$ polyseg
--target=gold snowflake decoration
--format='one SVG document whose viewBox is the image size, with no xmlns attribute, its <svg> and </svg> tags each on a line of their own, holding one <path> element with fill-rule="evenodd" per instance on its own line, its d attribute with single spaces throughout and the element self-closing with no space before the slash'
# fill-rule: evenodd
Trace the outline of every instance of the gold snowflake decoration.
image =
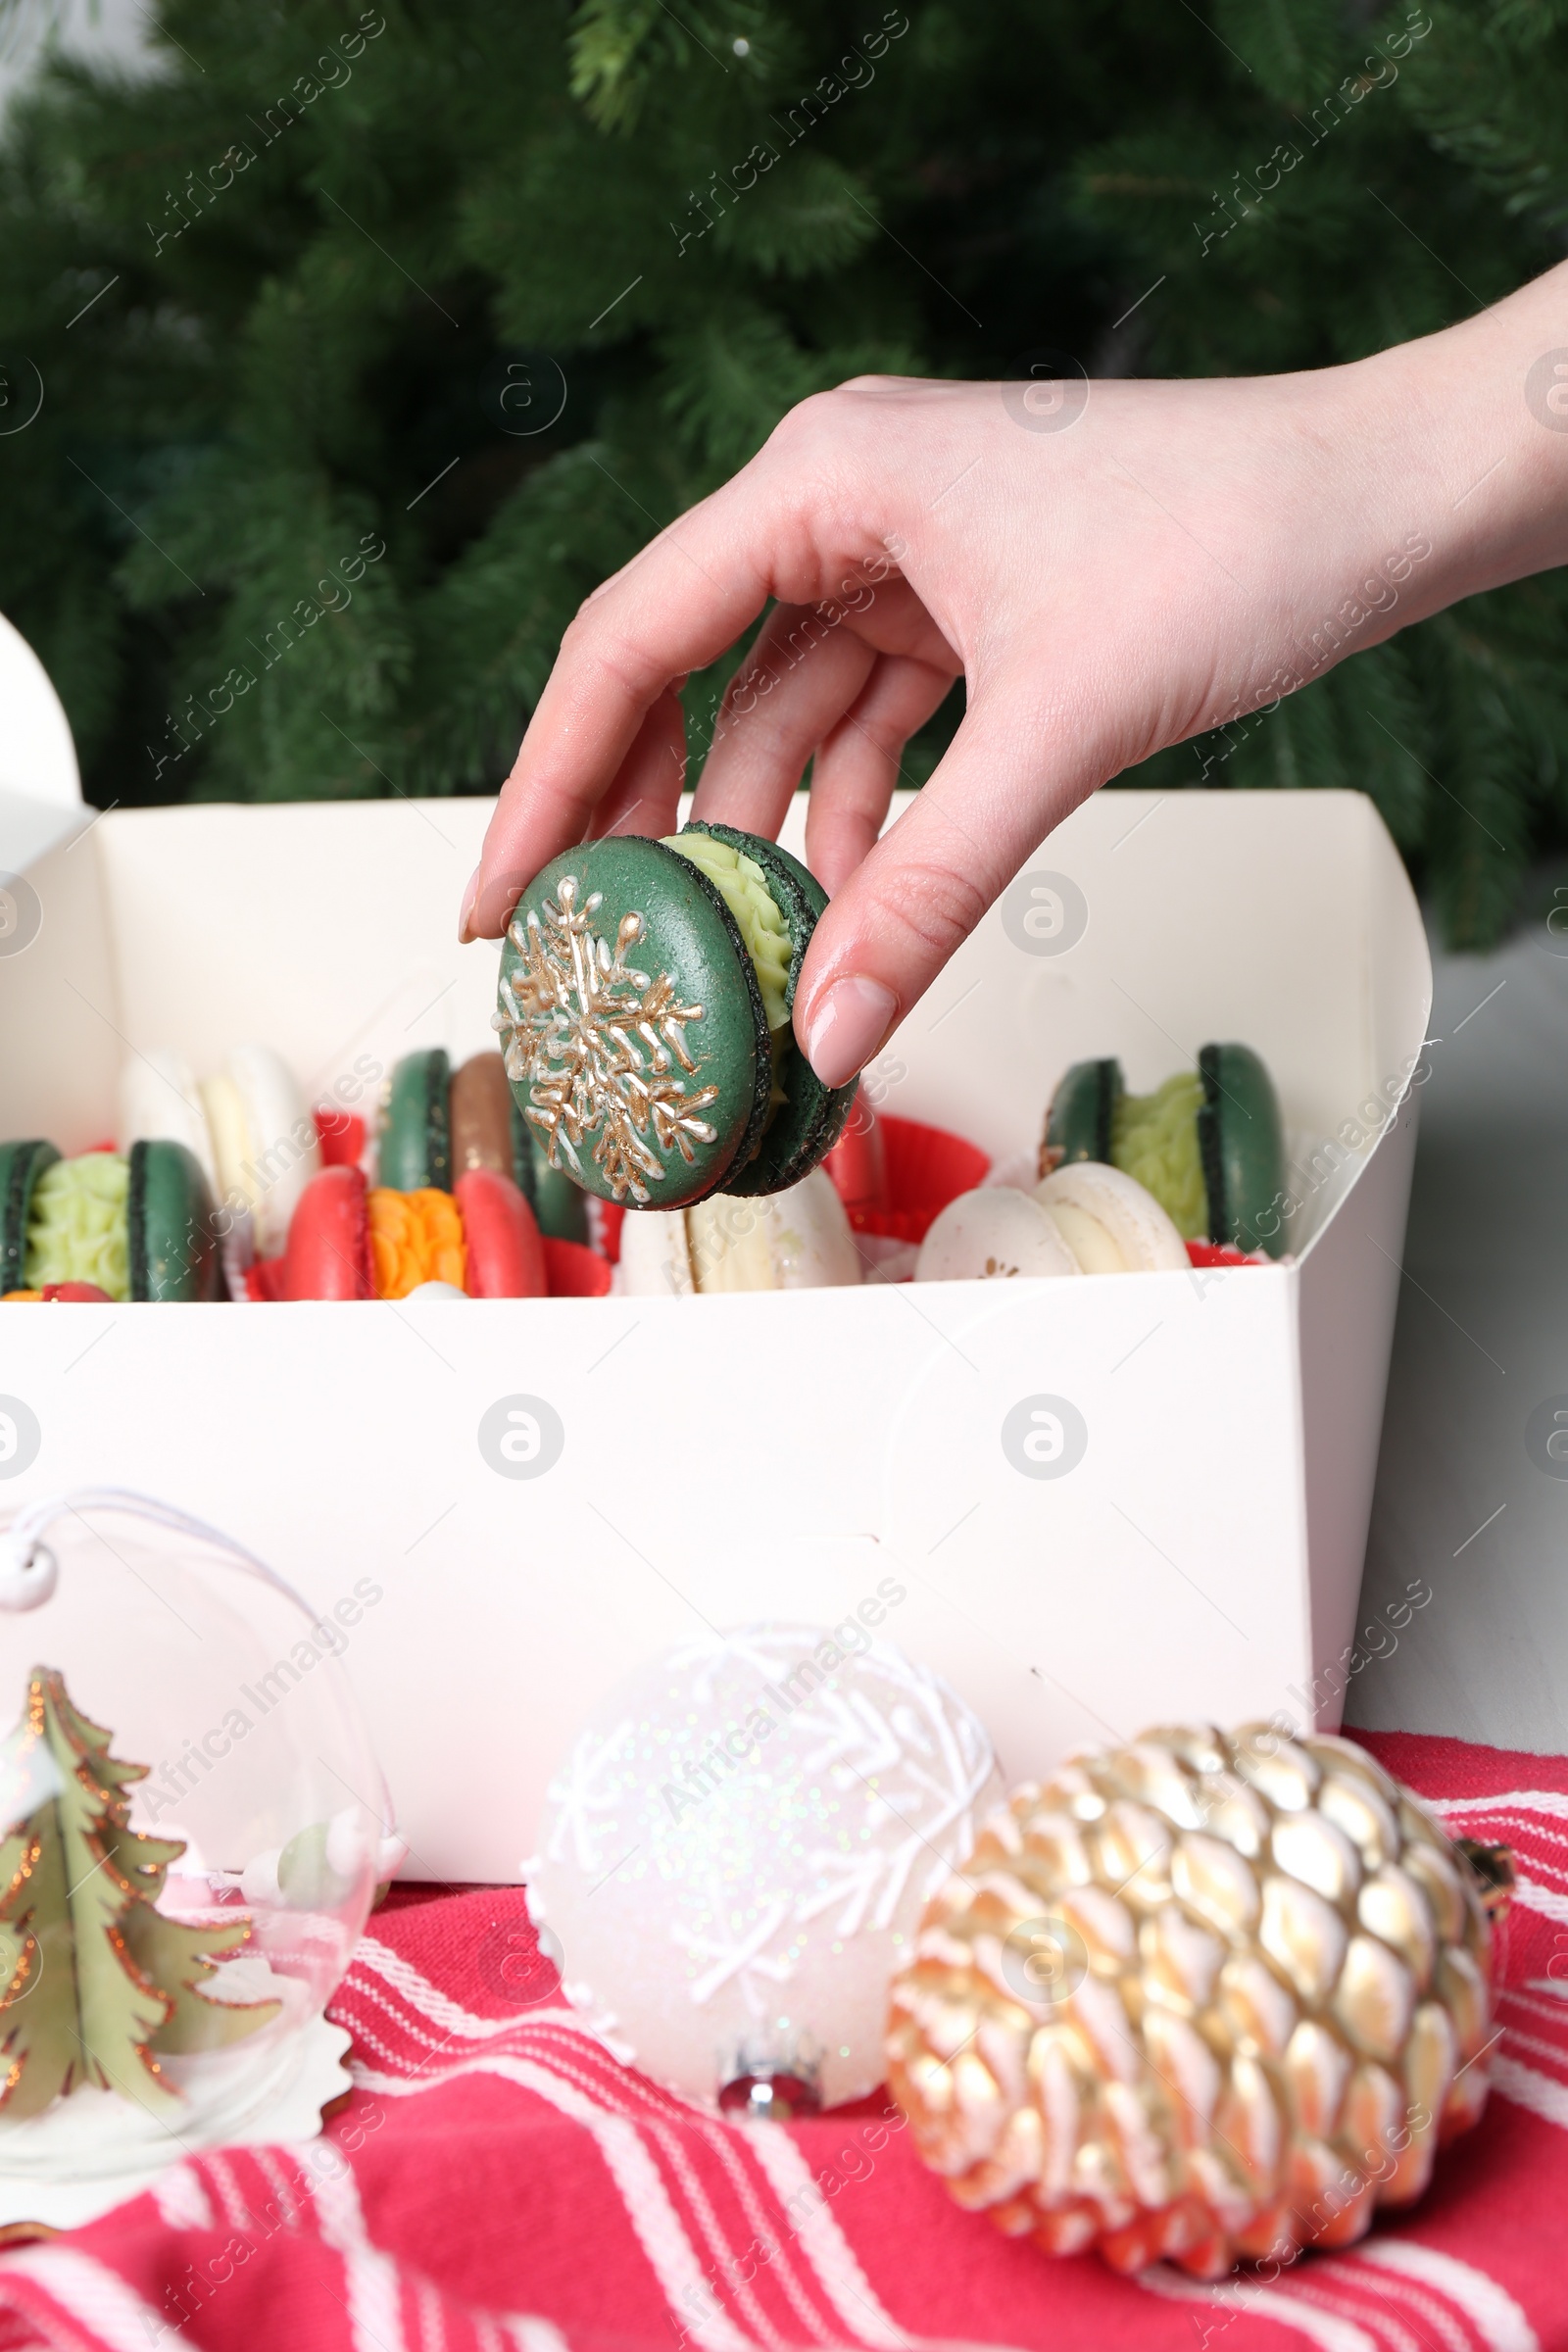
<svg viewBox="0 0 1568 2352">
<path fill-rule="evenodd" d="M 527 1117 L 545 1142 L 551 1165 L 582 1178 L 581 1149 L 592 1138 L 591 1158 L 616 1200 L 650 1201 L 649 1182 L 664 1178 L 666 1157 L 677 1148 L 687 1164 L 694 1163 L 693 1142 L 713 1143 L 716 1130 L 698 1115 L 718 1098 L 713 1084 L 688 1094 L 685 1080 L 698 1069 L 685 1046 L 684 1025 L 705 1017 L 702 1004 L 682 1004 L 668 973 L 652 977 L 624 960 L 646 928 L 641 912 L 622 916 L 612 949 L 592 922 L 603 897 L 595 892 L 578 908 L 578 880 L 567 875 L 542 910 L 512 921 L 507 938 L 520 959 L 499 987 L 501 1009 L 494 1015 L 509 1080 L 528 1088 Z"/>
</svg>

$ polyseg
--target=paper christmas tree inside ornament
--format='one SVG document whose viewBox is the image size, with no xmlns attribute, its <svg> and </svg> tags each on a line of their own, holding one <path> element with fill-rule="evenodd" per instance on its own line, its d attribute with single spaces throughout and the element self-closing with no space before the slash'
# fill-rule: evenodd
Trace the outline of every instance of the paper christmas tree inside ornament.
<svg viewBox="0 0 1568 2352">
<path fill-rule="evenodd" d="M 177 2109 L 181 2095 L 164 2074 L 159 2058 L 216 2049 L 245 2038 L 278 2014 L 278 2001 L 235 2005 L 211 1999 L 200 1986 L 216 1974 L 214 1955 L 230 1953 L 249 1938 L 248 1923 L 183 1925 L 156 1908 L 169 1869 L 185 1852 L 185 1843 L 130 1830 L 128 1790 L 149 1769 L 110 1755 L 110 1734 L 77 1711 L 58 1671 L 37 1666 L 30 1675 L 24 1714 L 0 1753 L 0 2122 L 22 2121 L 86 2084 L 117 2092 L 157 2113 Z"/>
</svg>

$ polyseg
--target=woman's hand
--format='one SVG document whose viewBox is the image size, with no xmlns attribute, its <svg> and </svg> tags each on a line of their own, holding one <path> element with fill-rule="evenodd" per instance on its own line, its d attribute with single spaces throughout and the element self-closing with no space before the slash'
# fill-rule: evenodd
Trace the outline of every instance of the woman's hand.
<svg viewBox="0 0 1568 2352">
<path fill-rule="evenodd" d="M 1568 266 L 1461 327 L 1348 368 L 1264 379 L 1007 385 L 863 378 L 801 405 L 735 479 L 680 518 L 589 599 L 569 628 L 493 819 L 461 922 L 464 937 L 500 934 L 522 888 L 554 855 L 593 833 L 672 833 L 685 766 L 679 688 L 777 601 L 725 697 L 696 798 L 696 814 L 773 836 L 811 759 L 807 858 L 835 899 L 813 937 L 796 999 L 796 1032 L 819 1077 L 836 1086 L 867 1061 L 1045 836 L 1098 785 L 1156 750 L 1263 706 L 1454 598 L 1568 557 L 1568 434 L 1545 429 L 1524 394 L 1531 364 L 1568 337 Z M 900 822 L 879 840 L 904 746 L 962 673 L 968 710 L 947 755 Z"/>
</svg>

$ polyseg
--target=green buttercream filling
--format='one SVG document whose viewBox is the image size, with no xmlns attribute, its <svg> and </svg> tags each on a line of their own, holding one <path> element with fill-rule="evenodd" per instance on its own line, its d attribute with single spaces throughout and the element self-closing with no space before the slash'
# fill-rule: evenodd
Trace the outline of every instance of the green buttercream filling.
<svg viewBox="0 0 1568 2352">
<path fill-rule="evenodd" d="M 792 950 L 786 922 L 768 889 L 765 875 L 757 863 L 730 845 L 699 832 L 666 838 L 662 843 L 699 868 L 716 886 L 739 929 L 756 970 L 769 1031 L 786 1029 L 790 1018 L 785 999 Z"/>
<path fill-rule="evenodd" d="M 1121 1096 L 1113 1112 L 1111 1159 L 1114 1165 L 1143 1185 L 1162 1206 L 1184 1239 L 1201 1238 L 1207 1234 L 1208 1210 L 1198 1138 L 1197 1118 L 1204 1098 L 1202 1080 L 1197 1072 L 1183 1072 L 1170 1077 L 1152 1096 Z"/>
<path fill-rule="evenodd" d="M 128 1238 L 129 1160 L 121 1153 L 93 1152 L 56 1162 L 37 1179 L 31 1199 L 24 1281 L 30 1290 L 68 1281 L 92 1282 L 119 1302 L 129 1299 Z"/>
</svg>

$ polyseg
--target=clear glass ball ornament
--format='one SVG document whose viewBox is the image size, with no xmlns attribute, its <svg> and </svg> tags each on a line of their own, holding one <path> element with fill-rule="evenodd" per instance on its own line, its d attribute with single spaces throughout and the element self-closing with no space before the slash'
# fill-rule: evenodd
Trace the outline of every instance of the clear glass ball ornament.
<svg viewBox="0 0 1568 2352">
<path fill-rule="evenodd" d="M 549 1786 L 538 1857 L 525 1865 L 530 1910 L 560 1940 L 564 1990 L 609 2044 L 674 2090 L 730 2113 L 772 2115 L 857 2099 L 881 2082 L 889 1983 L 908 1951 L 923 1904 L 964 1853 L 978 1817 L 1004 1794 L 990 1740 L 975 1714 L 938 1676 L 852 1621 L 836 1629 L 764 1623 L 688 1642 L 630 1678 L 596 1709 Z"/>
<path fill-rule="evenodd" d="M 0 2181 L 78 2184 L 151 2169 L 191 2148 L 243 2138 L 320 2068 L 321 2016 L 347 1966 L 379 1884 L 400 1856 L 380 1774 L 339 1659 L 354 1601 L 318 1619 L 278 1577 L 222 1537 L 147 1498 L 102 1490 L 34 1505 L 0 1531 Z"/>
</svg>

